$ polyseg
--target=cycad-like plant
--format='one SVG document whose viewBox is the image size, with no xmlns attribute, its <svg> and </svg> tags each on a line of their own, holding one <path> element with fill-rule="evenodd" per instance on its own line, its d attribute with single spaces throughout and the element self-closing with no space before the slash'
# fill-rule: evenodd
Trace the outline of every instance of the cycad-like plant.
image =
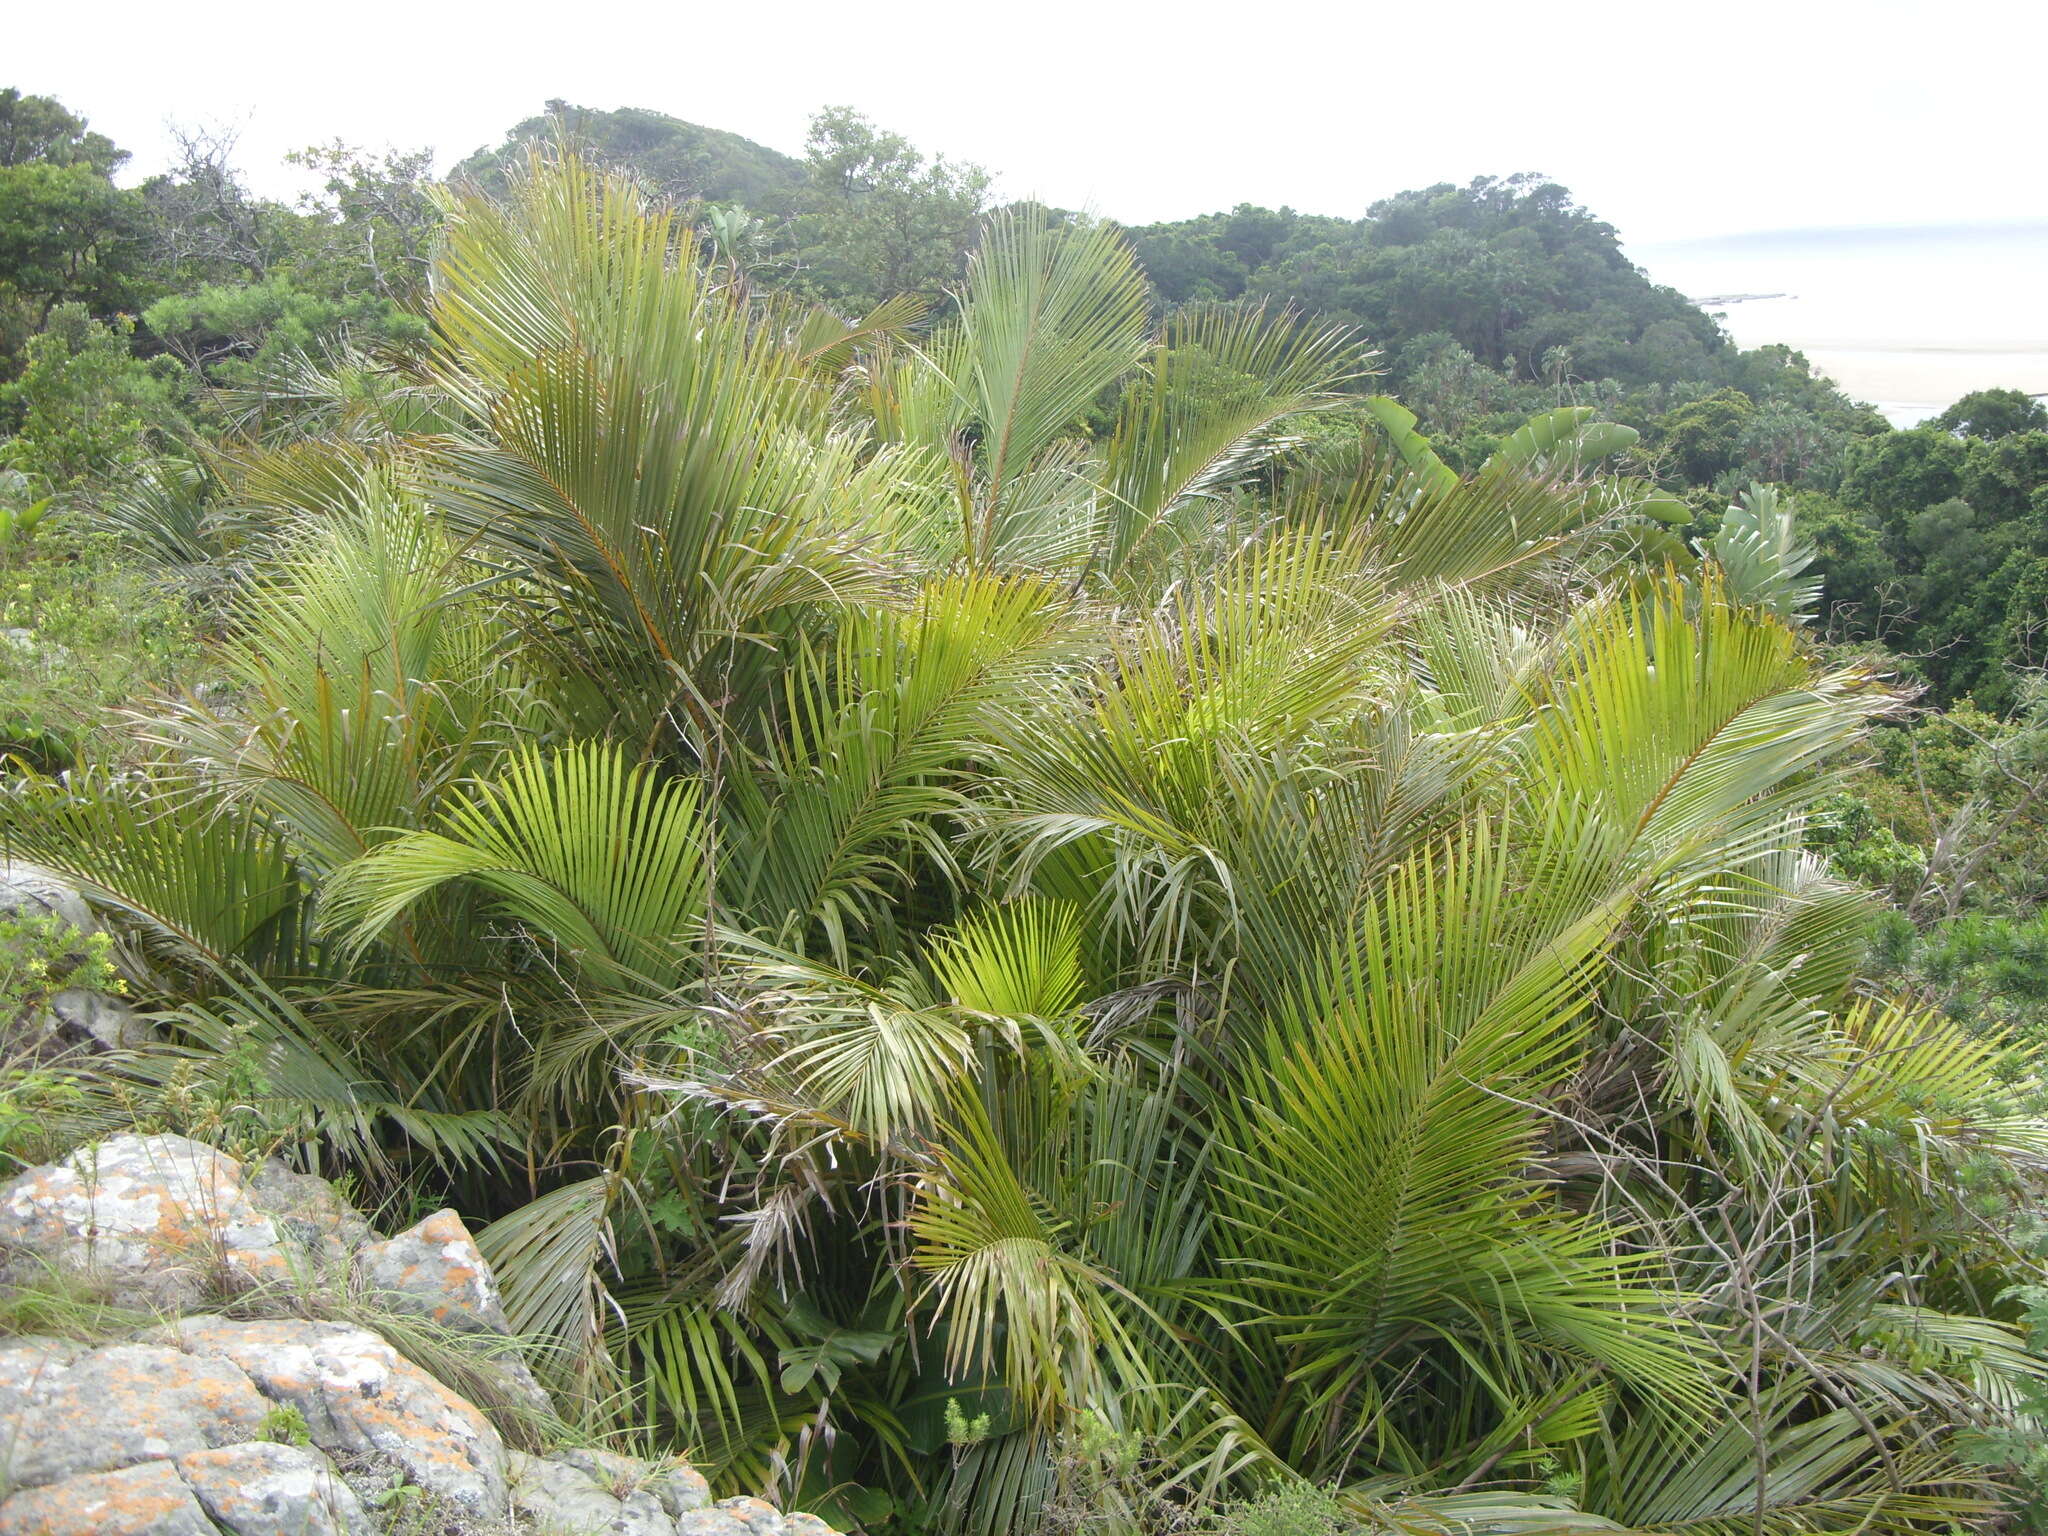
<svg viewBox="0 0 2048 1536">
<path fill-rule="evenodd" d="M 722 1479 L 855 1520 L 1010 1534 L 1094 1487 L 1134 1526 L 1296 1478 L 1332 1483 L 1359 1517 L 1408 1530 L 1904 1530 L 1977 1517 L 1986 1494 L 1957 1429 L 2011 1415 L 2027 1358 L 1990 1306 L 2014 1263 L 2005 1200 L 2033 1192 L 2048 1148 L 2029 1055 L 1858 988 L 1867 900 L 1801 855 L 1801 818 L 1890 695 L 1864 670 L 1826 666 L 1802 640 L 1793 563 L 1725 542 L 1693 560 L 1644 531 L 1670 508 L 1602 467 L 1626 436 L 1575 411 L 1538 418 L 1473 478 L 1450 473 L 1389 403 L 1354 455 L 1288 460 L 1288 423 L 1343 407 L 1361 345 L 1298 317 L 1229 307 L 1152 320 L 1142 278 L 1113 227 L 1023 208 L 993 220 L 952 318 L 928 328 L 914 304 L 846 320 L 755 292 L 622 181 L 543 156 L 505 204 L 451 198 L 429 358 L 375 428 L 325 410 L 221 467 L 224 500 L 253 518 L 217 655 L 228 687 L 144 709 L 143 776 L 28 785 L 5 805 L 10 849 L 68 873 L 137 936 L 173 1002 L 174 1044 L 133 1069 L 145 1085 L 261 1054 L 280 1146 L 464 1204 L 542 1371 L 581 1414 L 688 1448 Z"/>
</svg>

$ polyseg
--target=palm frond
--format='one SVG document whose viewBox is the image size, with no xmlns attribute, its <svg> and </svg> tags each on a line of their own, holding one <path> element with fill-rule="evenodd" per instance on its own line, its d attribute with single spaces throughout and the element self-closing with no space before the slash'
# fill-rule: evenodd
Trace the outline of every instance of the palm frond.
<svg viewBox="0 0 2048 1536">
<path fill-rule="evenodd" d="M 451 795 L 438 820 L 441 829 L 403 833 L 337 873 L 327 891 L 324 920 L 358 952 L 430 892 L 452 881 L 468 882 L 486 893 L 494 906 L 601 984 L 628 987 L 671 985 L 691 946 L 704 941 L 709 871 L 697 786 L 632 765 L 618 747 L 589 743 L 546 755 L 531 747 L 517 754 L 499 776 Z"/>
<path fill-rule="evenodd" d="M 1146 333 L 1150 305 L 1145 280 L 1120 232 L 1104 221 L 1084 219 L 1060 226 L 1036 204 L 1002 211 L 990 220 L 970 267 L 955 333 L 935 346 L 934 357 L 956 393 L 962 418 L 977 429 L 990 504 L 999 508 L 1010 481 L 1071 426 L 1096 396 L 1137 364 Z"/>
<path fill-rule="evenodd" d="M 1340 327 L 1320 327 L 1291 312 L 1270 313 L 1260 306 L 1212 306 L 1182 310 L 1164 328 L 1140 381 L 1127 392 L 1104 459 L 1103 486 L 1112 509 L 1104 565 L 1119 572 L 1174 509 L 1191 498 L 1216 495 L 1277 448 L 1276 430 L 1290 418 L 1336 404 L 1341 388 L 1362 375 L 1369 356 L 1354 333 Z"/>
<path fill-rule="evenodd" d="M 164 788 L 90 771 L 57 779 L 26 779 L 0 799 L 0 841 L 9 855 L 42 866 L 77 884 L 90 900 L 114 911 L 139 931 L 147 947 L 176 963 L 210 973 L 234 960 L 290 966 L 305 963 L 305 889 L 285 840 L 259 811 L 210 793 L 206 783 L 172 777 Z"/>
</svg>

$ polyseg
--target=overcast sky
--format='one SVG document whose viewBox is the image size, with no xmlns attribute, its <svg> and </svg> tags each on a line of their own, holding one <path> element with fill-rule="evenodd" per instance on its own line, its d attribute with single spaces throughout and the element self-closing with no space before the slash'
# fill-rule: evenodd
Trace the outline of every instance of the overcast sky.
<svg viewBox="0 0 2048 1536">
<path fill-rule="evenodd" d="M 800 154 L 808 115 L 821 104 L 851 104 L 925 148 L 987 165 L 1005 196 L 1031 195 L 1141 223 L 1250 202 L 1356 217 L 1373 199 L 1406 187 L 1530 168 L 1562 181 L 1634 245 L 1756 229 L 2048 218 L 2043 74 L 2048 0 L 1718 0 L 1714 5 L 1602 0 L 1567 7 L 1474 0 L 1206 5 L 1055 0 L 1009 4 L 640 3 L 636 0 L 493 4 L 111 3 L 71 6 L 16 0 L 0 30 L 6 84 L 58 97 L 134 153 L 140 172 L 163 163 L 168 121 L 238 124 L 249 178 L 272 193 L 293 185 L 277 164 L 286 150 L 320 140 L 437 149 L 444 168 L 556 96 L 587 107 L 647 106 Z"/>
</svg>

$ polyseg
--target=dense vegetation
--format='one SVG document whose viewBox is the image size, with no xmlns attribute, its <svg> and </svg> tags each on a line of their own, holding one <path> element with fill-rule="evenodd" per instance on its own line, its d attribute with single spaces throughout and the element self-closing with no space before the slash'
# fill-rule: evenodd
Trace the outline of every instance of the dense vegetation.
<svg viewBox="0 0 2048 1536">
<path fill-rule="evenodd" d="M 0 557 L 9 564 L 6 849 L 75 880 L 122 925 L 111 958 L 172 1027 L 167 1043 L 75 1065 L 15 1064 L 0 1095 L 0 1149 L 26 1160 L 115 1125 L 166 1127 L 347 1176 L 366 1201 L 455 1203 L 478 1228 L 534 1362 L 587 1432 L 688 1448 L 713 1475 L 875 1530 L 1906 1532 L 2036 1517 L 2048 1383 L 2033 1211 L 2048 1147 L 2040 1068 L 2048 974 L 2048 699 L 2033 668 L 2048 574 L 2048 427 L 2034 403 L 1993 390 L 1896 433 L 1780 349 L 1742 354 L 1554 186 L 1521 179 L 1402 195 L 1355 223 L 1249 210 L 1140 231 L 1034 205 L 990 210 L 986 178 L 834 111 L 802 163 L 648 113 L 584 114 L 585 155 L 527 124 L 445 190 L 416 158 L 319 152 L 325 192 L 293 210 L 249 196 L 215 145 L 138 189 L 115 185 L 119 153 L 52 101 L 0 96 L 0 299 L 9 323 Z M 25 966 L 17 1004 L 64 977 Z"/>
</svg>

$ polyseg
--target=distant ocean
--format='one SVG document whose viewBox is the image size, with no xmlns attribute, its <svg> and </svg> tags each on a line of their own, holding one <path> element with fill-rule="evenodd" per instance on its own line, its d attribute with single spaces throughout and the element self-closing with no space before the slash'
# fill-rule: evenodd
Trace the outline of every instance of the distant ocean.
<svg viewBox="0 0 2048 1536">
<path fill-rule="evenodd" d="M 1744 348 L 1780 341 L 1793 345 L 1855 398 L 1871 402 L 1896 426 L 1914 425 L 1972 390 L 1999 385 L 2048 396 L 2048 220 L 1912 227 L 1778 231 L 1633 247 L 1627 253 L 1656 281 L 1676 288 L 1715 314 Z"/>
</svg>

